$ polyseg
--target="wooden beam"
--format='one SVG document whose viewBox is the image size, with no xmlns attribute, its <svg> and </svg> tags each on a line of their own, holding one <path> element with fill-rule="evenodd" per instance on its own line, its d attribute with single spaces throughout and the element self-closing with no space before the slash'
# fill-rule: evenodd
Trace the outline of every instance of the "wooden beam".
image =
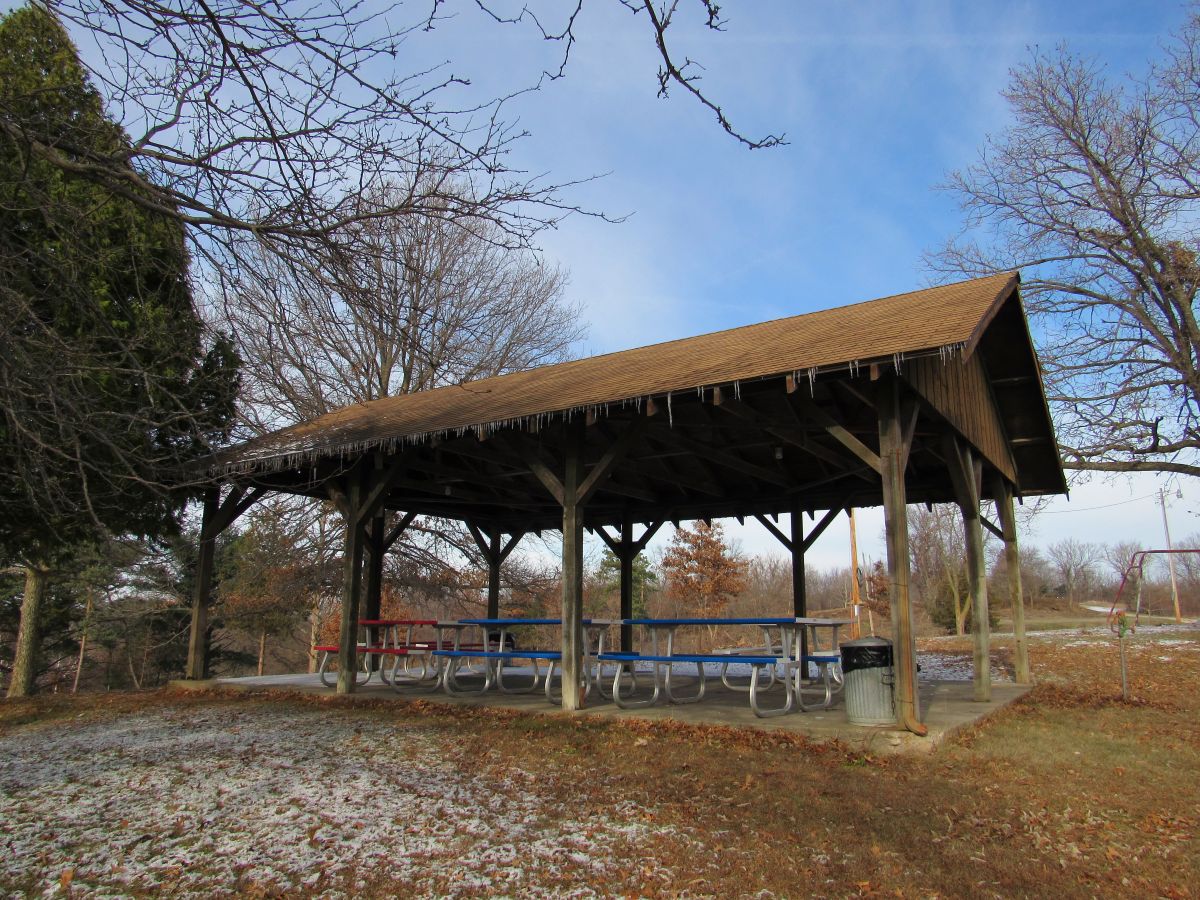
<svg viewBox="0 0 1200 900">
<path fill-rule="evenodd" d="M 501 547 L 499 557 L 502 564 L 518 545 L 526 532 L 520 531 L 514 531 L 510 533 L 510 539 Z"/>
<path fill-rule="evenodd" d="M 633 523 L 631 515 L 627 511 L 622 518 L 619 540 L 613 550 L 619 561 L 619 617 L 623 620 L 633 619 L 633 561 L 637 552 L 633 539 Z M 620 627 L 620 649 L 624 652 L 633 652 L 633 627 L 623 621 Z"/>
<path fill-rule="evenodd" d="M 1009 584 L 1015 643 L 1015 679 L 1017 684 L 1031 684 L 1032 680 L 1024 615 L 1023 587 L 1020 566 L 1020 557 L 1013 499 L 1014 491 L 1012 485 L 997 473 L 994 482 L 994 491 L 998 517 L 1000 518 L 1005 551 L 1005 558 Z"/>
<path fill-rule="evenodd" d="M 252 506 L 265 492 L 264 487 L 253 487 L 247 495 L 246 488 L 238 486 L 232 486 L 224 501 L 219 503 L 206 525 L 202 519 L 201 534 L 202 541 L 207 536 L 216 537 L 226 529 Z"/>
<path fill-rule="evenodd" d="M 753 517 L 761 523 L 789 552 L 793 550 L 793 544 L 791 539 L 787 535 L 765 516 L 756 513 Z"/>
<path fill-rule="evenodd" d="M 418 458 L 409 459 L 408 467 L 414 471 L 435 476 L 435 483 L 444 484 L 449 483 L 457 487 L 460 483 L 493 494 L 500 502 L 518 501 L 528 495 L 523 485 L 513 484 L 510 479 L 526 477 L 533 474 L 523 462 L 521 468 L 495 473 L 479 470 L 466 465 L 448 465 L 442 462 L 422 460 Z M 474 460 L 474 457 L 462 455 L 462 460 Z M 454 451 L 441 451 L 454 455 Z"/>
<path fill-rule="evenodd" d="M 566 499 L 564 484 L 536 455 L 536 451 L 530 449 L 529 455 L 526 459 L 528 465 L 533 473 L 560 506 L 565 505 Z"/>
<path fill-rule="evenodd" d="M 881 457 L 872 450 L 812 400 L 801 393 L 796 393 L 806 416 L 814 421 L 875 472 L 882 473 Z M 897 445 L 901 445 L 901 437 L 897 435 Z"/>
<path fill-rule="evenodd" d="M 323 485 L 325 492 L 329 499 L 343 516 L 347 515 L 348 505 L 348 501 L 345 489 L 343 485 L 335 481 L 329 481 Z"/>
<path fill-rule="evenodd" d="M 946 463 L 957 503 L 961 506 L 979 505 L 973 474 L 968 467 L 963 454 L 963 446 L 957 436 L 947 431 L 942 438 L 943 458 Z"/>
<path fill-rule="evenodd" d="M 639 500 L 647 503 L 656 504 L 661 502 L 661 498 L 655 492 L 616 481 L 611 477 L 598 487 L 608 493 Z"/>
<path fill-rule="evenodd" d="M 906 394 L 901 403 L 902 445 L 904 449 L 904 456 L 903 463 L 906 470 L 910 456 L 920 410 L 920 406 L 914 398 Z"/>
<path fill-rule="evenodd" d="M 619 558 L 621 553 L 621 538 L 613 538 L 608 532 L 606 526 L 600 526 L 594 530 L 595 532 L 607 546 L 611 552 Z"/>
<path fill-rule="evenodd" d="M 665 520 L 657 520 L 646 525 L 642 536 L 634 542 L 635 554 L 642 552 L 653 537 L 665 523 Z"/>
<path fill-rule="evenodd" d="M 361 473 L 356 471 L 351 475 L 350 483 L 346 492 L 347 503 L 343 560 L 343 577 L 341 623 L 336 694 L 352 694 L 356 687 L 358 625 L 362 587 L 362 567 L 364 551 L 363 530 L 359 524 L 359 515 L 362 498 Z"/>
<path fill-rule="evenodd" d="M 648 457 L 640 457 L 630 460 L 643 467 L 647 477 L 673 484 L 685 489 L 693 489 L 717 498 L 723 499 L 727 497 L 727 493 L 721 485 L 709 473 L 704 477 L 693 477 L 676 471 L 664 464 L 658 458 Z M 693 458 L 694 462 L 702 466 L 702 461 Z M 679 451 L 682 456 L 684 451 Z"/>
<path fill-rule="evenodd" d="M 802 549 L 805 553 L 832 523 L 840 513 L 848 511 L 850 504 L 850 500 L 845 503 L 835 507 L 830 508 L 804 540 Z"/>
<path fill-rule="evenodd" d="M 900 408 L 899 385 L 895 379 L 885 379 L 879 384 L 877 408 L 879 421 L 881 475 L 888 565 L 891 592 L 896 674 L 894 689 L 898 724 L 919 735 L 927 735 L 927 729 L 921 721 L 920 701 L 916 679 L 916 656 L 913 614 L 910 593 L 910 565 L 904 461 L 908 458 L 903 443 L 903 427 Z"/>
<path fill-rule="evenodd" d="M 370 470 L 369 478 L 374 482 L 362 498 L 356 513 L 357 518 L 356 523 L 360 527 L 368 520 L 374 517 L 383 505 L 390 490 L 403 474 L 406 468 L 402 458 L 396 457 L 381 476 L 377 476 L 374 470 Z"/>
<path fill-rule="evenodd" d="M 581 505 L 585 504 L 599 485 L 603 482 L 626 455 L 636 439 L 643 431 L 645 419 L 639 418 L 631 421 L 614 443 L 610 445 L 601 458 L 590 471 L 579 487 L 577 502 Z"/>
<path fill-rule="evenodd" d="M 234 511 L 245 493 L 245 488 L 237 485 L 231 485 L 229 492 L 215 510 L 211 520 L 210 531 L 218 532 L 234 518 Z"/>
<path fill-rule="evenodd" d="M 563 520 L 562 528 L 563 540 L 562 548 L 561 673 L 562 707 L 566 712 L 584 708 L 585 697 L 582 688 L 584 641 L 582 617 L 583 541 L 583 510 L 579 500 L 582 477 L 582 433 L 577 429 L 569 429 L 565 451 L 564 478 L 561 485 Z"/>
<path fill-rule="evenodd" d="M 402 476 L 393 483 L 392 487 L 425 493 L 432 497 L 443 498 L 449 497 L 459 501 L 464 501 L 509 509 L 517 509 L 536 510 L 542 507 L 522 499 L 481 492 L 469 485 L 461 484 L 452 485 L 435 481 L 423 481 Z M 405 498 L 404 505 L 411 506 L 412 498 Z"/>
<path fill-rule="evenodd" d="M 1033 375 L 1021 375 L 990 379 L 993 387 L 1010 387 L 1036 383 Z"/>
<path fill-rule="evenodd" d="M 665 441 L 724 467 L 763 481 L 783 487 L 791 486 L 791 482 L 787 477 L 778 472 L 747 461 L 729 452 L 673 432 L 668 434 L 655 435 Z"/>
<path fill-rule="evenodd" d="M 718 408 L 742 420 L 755 424 L 768 434 L 843 471 L 846 470 L 845 460 L 833 451 L 811 441 L 803 428 L 784 425 L 774 422 L 766 415 L 743 401 L 728 397 L 714 395 L 714 403 Z M 789 404 L 788 409 L 789 413 L 794 416 L 795 412 Z"/>
<path fill-rule="evenodd" d="M 468 530 L 478 547 L 485 555 L 490 557 L 491 553 L 491 546 L 476 524 L 470 521 L 466 521 L 465 523 Z"/>
<path fill-rule="evenodd" d="M 797 617 L 807 616 L 807 601 L 805 577 L 805 543 L 802 508 L 798 497 L 793 497 L 790 518 L 791 532 L 789 544 L 791 555 L 791 569 L 793 604 L 793 614 Z M 802 629 L 801 636 L 802 640 L 801 651 L 802 660 L 808 651 L 806 629 Z M 807 676 L 807 662 L 801 672 Z"/>
<path fill-rule="evenodd" d="M 487 545 L 489 549 L 487 553 L 488 563 L 488 588 L 486 613 L 488 618 L 499 618 L 499 602 L 501 583 L 501 570 L 503 559 L 501 555 L 502 545 L 502 535 L 498 528 L 493 526 L 489 531 Z"/>
<path fill-rule="evenodd" d="M 972 601 L 972 629 L 974 636 L 973 668 L 974 700 L 978 702 L 989 702 L 991 697 L 990 658 L 990 616 L 987 597 L 986 560 L 984 556 L 979 487 L 982 471 L 982 460 L 974 454 L 970 445 L 948 431 L 944 436 L 944 447 L 963 522 L 966 553 L 968 584 Z"/>
<path fill-rule="evenodd" d="M 388 552 L 391 548 L 417 516 L 417 512 L 408 511 L 386 536 L 384 542 L 384 551 Z"/>
<path fill-rule="evenodd" d="M 226 529 L 243 514 L 265 493 L 265 489 L 261 487 L 254 487 L 244 497 L 241 489 L 232 491 L 215 518 L 214 525 L 214 537 Z"/>
<path fill-rule="evenodd" d="M 382 509 L 376 516 L 369 520 L 369 526 L 366 531 L 366 575 L 363 619 L 374 620 L 380 618 L 381 612 L 383 570 L 384 559 L 386 554 L 384 529 L 386 524 Z M 379 658 L 372 658 L 372 664 L 378 662 Z"/>
<path fill-rule="evenodd" d="M 1001 527 L 994 523 L 989 519 L 981 514 L 980 519 L 981 525 L 994 536 L 1001 540 L 1005 539 L 1004 533 Z"/>
<path fill-rule="evenodd" d="M 188 657 L 184 676 L 190 680 L 202 680 L 207 674 L 209 615 L 212 593 L 216 538 L 266 492 L 263 487 L 254 487 L 248 493 L 244 487 L 232 486 L 222 502 L 219 487 L 206 489 L 203 496 L 203 509 L 192 601 L 192 613 L 189 631 Z"/>
</svg>

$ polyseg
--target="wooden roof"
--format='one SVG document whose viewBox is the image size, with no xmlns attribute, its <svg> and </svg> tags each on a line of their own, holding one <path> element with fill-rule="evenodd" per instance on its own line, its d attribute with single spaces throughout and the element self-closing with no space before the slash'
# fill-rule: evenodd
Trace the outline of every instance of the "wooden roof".
<svg viewBox="0 0 1200 900">
<path fill-rule="evenodd" d="M 1016 274 L 1010 273 L 906 293 L 855 304 L 429 390 L 351 405 L 247 443 L 225 458 L 262 461 L 277 456 L 296 462 L 296 455 L 312 456 L 482 428 L 487 429 L 554 415 L 786 373 L 802 375 L 944 348 L 968 345 L 995 304 L 1015 287 Z"/>
<path fill-rule="evenodd" d="M 556 457 L 555 429 L 585 414 L 602 426 L 588 431 L 593 457 L 603 452 L 606 431 L 656 408 L 658 412 L 626 462 L 629 480 L 622 488 L 619 471 L 608 497 L 600 497 L 590 512 L 603 521 L 658 493 L 652 482 L 673 479 L 671 509 L 719 516 L 785 507 L 780 486 L 812 484 L 811 465 L 819 466 L 830 497 L 805 487 L 805 509 L 824 508 L 845 490 L 838 477 L 858 486 L 862 506 L 875 501 L 851 457 L 841 477 L 834 456 L 845 451 L 814 423 L 832 415 L 867 444 L 877 443 L 869 383 L 883 367 L 900 375 L 921 398 L 929 420 L 948 424 L 970 441 L 1024 495 L 1061 492 L 1065 486 L 1037 364 L 1019 297 L 1019 275 L 1007 273 L 821 311 L 351 406 L 229 449 L 219 457 L 218 469 L 230 477 L 318 495 L 320 481 L 365 451 L 406 456 L 429 480 L 429 503 L 422 507 L 420 480 L 408 484 L 416 494 L 397 496 L 394 507 L 481 521 L 503 509 L 450 500 L 452 484 L 492 490 L 499 484 L 553 522 L 553 509 L 541 510 L 543 487 L 515 463 L 517 446 L 533 441 L 550 460 Z M 927 465 L 928 487 L 914 483 L 910 499 L 947 499 L 933 435 L 926 456 L 915 455 L 917 470 Z M 793 442 L 808 462 L 780 460 L 779 424 L 810 434 Z M 730 404 L 713 418 L 714 387 L 739 400 L 743 419 L 733 421 Z M 690 448 L 704 458 L 679 463 L 684 472 L 655 468 L 664 457 Z M 453 475 L 445 460 L 454 458 L 470 469 Z M 645 500 L 645 514 L 669 502 Z M 771 479 L 768 469 L 781 467 L 786 474 Z"/>
</svg>

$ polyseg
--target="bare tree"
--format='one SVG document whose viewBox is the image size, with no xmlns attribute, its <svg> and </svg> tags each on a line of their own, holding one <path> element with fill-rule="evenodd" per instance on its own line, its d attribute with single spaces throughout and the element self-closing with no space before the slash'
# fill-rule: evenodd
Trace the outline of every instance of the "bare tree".
<svg viewBox="0 0 1200 900">
<path fill-rule="evenodd" d="M 472 233 L 453 221 L 384 214 L 407 189 L 391 186 L 355 202 L 376 214 L 336 231 L 329 246 L 305 260 L 283 261 L 259 245 L 248 248 L 225 296 L 225 313 L 244 363 L 246 414 L 253 430 L 266 430 L 309 419 L 341 406 L 519 370 L 564 358 L 582 336 L 577 307 L 564 302 L 565 275 L 527 252 L 505 248 L 499 226 L 488 225 Z"/>
<path fill-rule="evenodd" d="M 1030 61 L 1014 70 L 1005 95 L 1015 120 L 1006 132 L 988 141 L 976 164 L 951 176 L 947 187 L 959 196 L 967 218 L 963 233 L 929 261 L 941 273 L 960 275 L 1022 269 L 1027 303 L 1036 317 L 1049 396 L 1056 416 L 1061 451 L 1067 468 L 1111 472 L 1153 471 L 1200 475 L 1200 328 L 1194 310 L 1200 273 L 1197 257 L 1197 214 L 1200 210 L 1200 8 L 1193 5 L 1186 23 L 1146 74 L 1119 83 L 1109 78 L 1102 64 L 1060 48 L 1047 54 L 1035 51 Z"/>
<path fill-rule="evenodd" d="M 1093 574 L 1094 567 L 1101 557 L 1101 547 L 1072 538 L 1067 538 L 1049 545 L 1048 554 L 1057 573 L 1066 589 L 1069 606 L 1075 607 L 1081 591 L 1086 589 Z"/>
<path fill-rule="evenodd" d="M 1144 549 L 1143 545 L 1138 542 L 1128 541 L 1104 545 L 1102 554 L 1105 562 L 1118 582 L 1125 574 L 1132 558 L 1136 553 Z"/>
<path fill-rule="evenodd" d="M 952 620 L 956 635 L 965 634 L 971 603 L 967 580 L 965 538 L 961 520 L 956 505 L 939 504 L 929 508 L 913 506 L 909 510 L 910 552 L 912 559 L 912 581 L 932 619 L 940 625 L 949 625 Z M 949 619 L 940 613 L 943 609 L 951 613 Z"/>
<path fill-rule="evenodd" d="M 273 245 L 319 242 L 364 214 L 343 199 L 390 184 L 409 184 L 411 193 L 393 196 L 388 213 L 491 223 L 517 244 L 574 209 L 562 196 L 564 187 L 514 168 L 510 153 L 526 133 L 506 118 L 511 99 L 565 74 L 582 4 L 531 3 L 513 17 L 499 1 L 364 4 L 343 0 L 300 5 L 249 0 L 208 0 L 190 5 L 163 0 L 34 0 L 51 9 L 83 47 L 91 76 L 131 138 L 131 151 L 110 154 L 62 143 L 61 136 L 42 134 L 35 123 L 0 108 L 0 132 L 30 147 L 39 159 L 102 184 L 116 194 L 192 224 L 208 250 L 229 231 L 250 231 Z M 466 59 L 405 69 L 400 58 L 436 58 L 438 37 L 457 4 L 461 15 L 482 14 L 498 26 L 533 27 L 533 36 L 561 46 L 559 62 L 503 96 L 481 96 L 473 89 Z M 749 147 L 775 146 L 781 138 L 749 139 L 734 128 L 719 106 L 700 89 L 697 62 L 678 61 L 669 44 L 679 2 L 617 0 L 646 22 L 662 62 L 658 80 L 660 95 L 678 85 L 714 114 L 724 130 Z M 722 31 L 725 24 L 713 0 L 698 0 L 696 5 L 709 30 Z"/>
<path fill-rule="evenodd" d="M 224 299 L 225 312 L 242 358 L 246 424 L 251 431 L 261 432 L 318 416 L 338 407 L 527 368 L 564 358 L 582 335 L 577 308 L 563 301 L 565 276 L 528 252 L 506 247 L 498 225 L 465 231 L 456 221 L 382 214 L 393 200 L 389 189 L 355 201 L 380 213 L 345 225 L 312 259 L 287 262 L 260 247 L 249 247 Z M 443 610 L 480 602 L 470 582 L 484 562 L 471 536 L 459 526 L 424 518 L 410 525 L 389 556 L 387 577 L 423 605 Z M 337 529 L 314 527 L 328 516 L 328 504 L 301 503 L 293 509 L 286 523 L 295 529 L 296 551 L 330 558 L 337 555 L 340 535 Z M 506 571 L 521 573 L 513 562 Z"/>
</svg>

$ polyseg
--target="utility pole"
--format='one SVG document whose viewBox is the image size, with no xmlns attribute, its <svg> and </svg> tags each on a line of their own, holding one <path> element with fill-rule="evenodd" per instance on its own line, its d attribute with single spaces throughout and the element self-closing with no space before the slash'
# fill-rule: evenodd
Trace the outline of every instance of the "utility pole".
<svg viewBox="0 0 1200 900">
<path fill-rule="evenodd" d="M 1175 565 L 1173 553 L 1168 552 L 1167 557 L 1170 576 L 1172 597 L 1174 613 L 1176 623 L 1182 622 L 1179 600 Z M 1159 498 L 1161 507 L 1167 550 L 1172 551 L 1173 549 L 1169 529 L 1166 509 L 1164 488 L 1159 488 Z"/>
<path fill-rule="evenodd" d="M 852 507 L 849 511 L 850 550 L 851 559 L 850 576 L 851 581 L 850 588 L 850 597 L 852 617 L 854 621 L 853 631 L 855 639 L 861 635 L 861 602 L 858 575 L 858 565 L 856 539 L 855 511 Z"/>
</svg>

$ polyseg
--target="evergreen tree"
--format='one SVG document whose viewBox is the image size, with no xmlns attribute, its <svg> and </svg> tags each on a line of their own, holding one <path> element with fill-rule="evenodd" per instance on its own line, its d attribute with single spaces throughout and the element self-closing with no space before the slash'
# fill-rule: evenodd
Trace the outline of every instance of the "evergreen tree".
<svg viewBox="0 0 1200 900">
<path fill-rule="evenodd" d="M 32 691 L 42 603 L 49 574 L 76 546 L 123 534 L 157 536 L 173 533 L 189 490 L 189 464 L 228 434 L 237 387 L 236 357 L 227 341 L 220 339 L 205 353 L 203 327 L 189 289 L 183 228 L 176 218 L 139 202 L 139 178 L 130 166 L 127 186 L 102 186 L 62 166 L 47 163 L 26 134 L 51 141 L 58 153 L 81 163 L 131 149 L 121 128 L 105 116 L 101 96 L 89 83 L 74 46 L 55 17 L 40 6 L 26 6 L 0 18 L 0 104 L 4 121 L 17 120 L 29 127 L 0 131 L 0 556 L 19 559 L 27 568 L 10 697 Z"/>
<path fill-rule="evenodd" d="M 632 618 L 647 618 L 646 594 L 659 588 L 659 580 L 645 553 L 639 553 L 633 558 L 632 571 Z M 612 551 L 606 548 L 598 566 L 597 576 L 605 593 L 619 595 L 620 585 L 620 560 Z"/>
</svg>

